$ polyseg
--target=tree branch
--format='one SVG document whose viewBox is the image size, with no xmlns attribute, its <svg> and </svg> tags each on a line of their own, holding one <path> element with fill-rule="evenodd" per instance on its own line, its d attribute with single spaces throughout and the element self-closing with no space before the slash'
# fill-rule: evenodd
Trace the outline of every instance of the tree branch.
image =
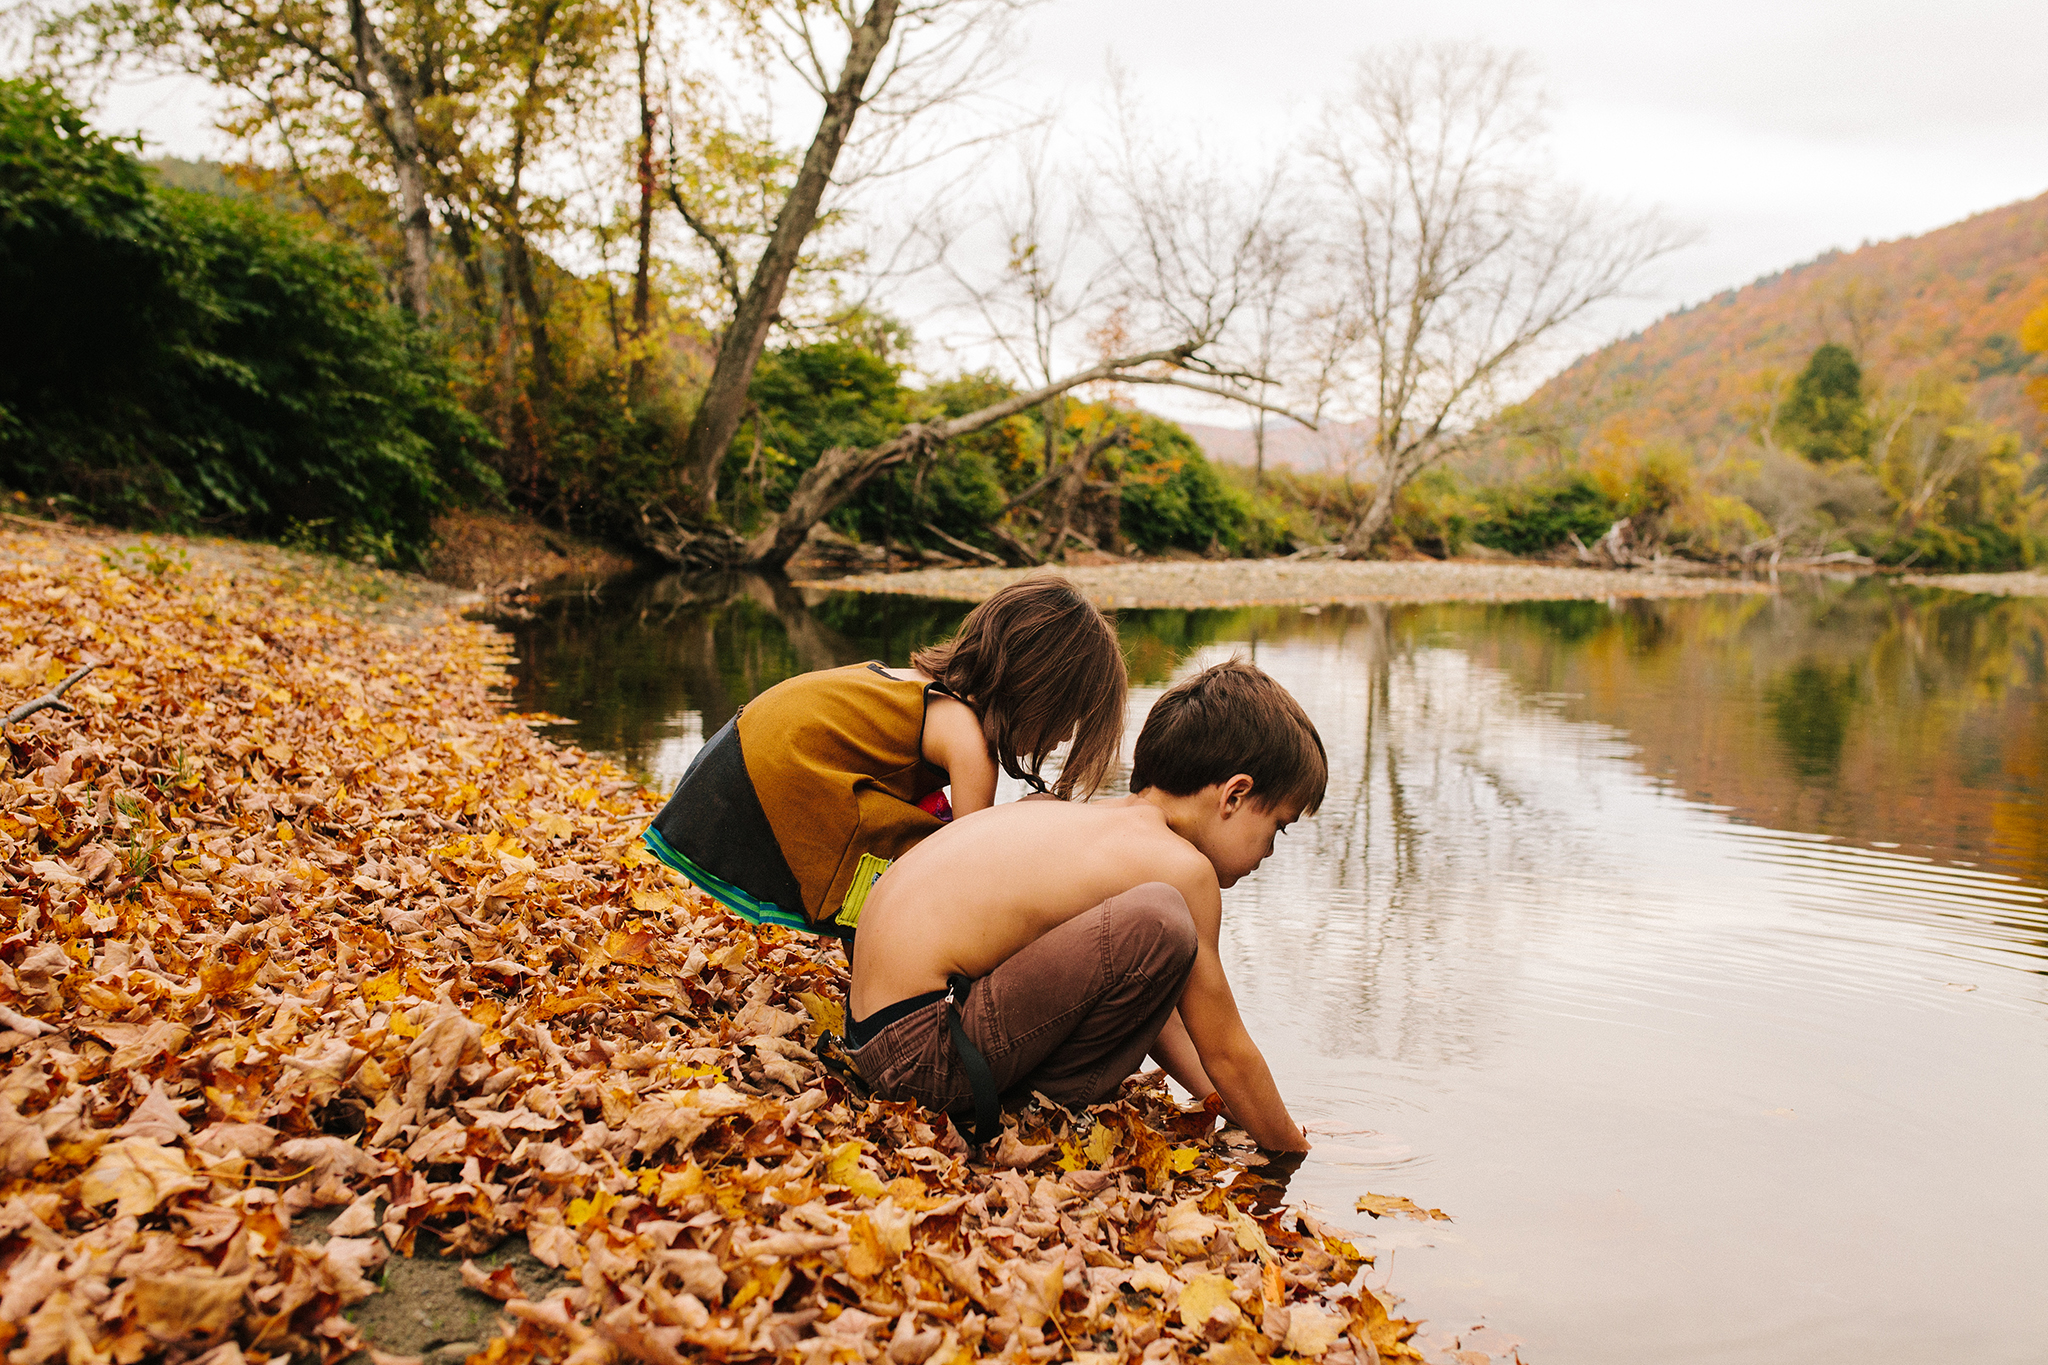
<svg viewBox="0 0 2048 1365">
<path fill-rule="evenodd" d="M 74 713 L 74 708 L 62 700 L 64 693 L 102 664 L 95 662 L 85 665 L 72 673 L 48 693 L 24 704 L 8 714 L 0 724 L 14 724 L 44 709 L 55 709 L 70 713 Z"/>
<path fill-rule="evenodd" d="M 1005 561 L 997 556 L 950 535 L 928 520 L 923 525 L 925 530 L 946 544 L 976 559 L 996 567 L 1005 567 Z"/>
<path fill-rule="evenodd" d="M 1119 382 L 1126 383 L 1160 385 L 1180 387 L 1239 403 L 1261 411 L 1288 418 L 1313 431 L 1320 429 L 1316 418 L 1303 416 L 1289 409 L 1271 404 L 1225 389 L 1205 385 L 1176 376 L 1147 376 L 1125 375 L 1119 377 Z"/>
<path fill-rule="evenodd" d="M 736 263 L 729 249 L 706 224 L 700 221 L 688 208 L 676 184 L 672 180 L 668 186 L 669 197 L 687 225 L 714 253 L 719 263 L 722 281 L 737 310 L 743 304 L 743 292 Z"/>
</svg>

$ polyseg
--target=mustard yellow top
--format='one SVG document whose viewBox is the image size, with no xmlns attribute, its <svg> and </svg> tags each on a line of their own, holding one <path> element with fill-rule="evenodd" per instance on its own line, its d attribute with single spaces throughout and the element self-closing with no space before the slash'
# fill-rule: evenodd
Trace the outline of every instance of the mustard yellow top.
<svg viewBox="0 0 2048 1365">
<path fill-rule="evenodd" d="M 941 822 L 916 804 L 947 783 L 947 774 L 924 760 L 921 751 L 927 696 L 936 685 L 894 678 L 873 662 L 803 674 L 770 688 L 745 706 L 736 722 L 747 774 L 783 855 L 802 892 L 804 914 L 814 922 L 834 920 L 853 898 L 853 913 L 880 868 L 941 827 Z"/>
</svg>

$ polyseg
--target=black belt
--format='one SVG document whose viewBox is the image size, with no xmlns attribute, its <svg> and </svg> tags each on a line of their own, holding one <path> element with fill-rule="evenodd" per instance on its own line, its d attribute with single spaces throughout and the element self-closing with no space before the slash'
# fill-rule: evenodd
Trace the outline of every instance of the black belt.
<svg viewBox="0 0 2048 1365">
<path fill-rule="evenodd" d="M 946 996 L 948 1021 L 956 1052 L 968 1077 L 974 1104 L 974 1127 L 966 1136 L 976 1146 L 993 1140 L 1001 1132 L 1000 1099 L 991 1068 L 983 1055 L 968 1038 L 961 1019 L 961 1009 L 974 982 L 963 974 L 949 976 Z"/>
<path fill-rule="evenodd" d="M 935 990 L 911 997 L 886 1007 L 863 1019 L 852 1019 L 849 1009 L 846 1027 L 847 1042 L 855 1049 L 863 1047 L 889 1025 L 928 1005 L 947 998 L 947 990 Z"/>
</svg>

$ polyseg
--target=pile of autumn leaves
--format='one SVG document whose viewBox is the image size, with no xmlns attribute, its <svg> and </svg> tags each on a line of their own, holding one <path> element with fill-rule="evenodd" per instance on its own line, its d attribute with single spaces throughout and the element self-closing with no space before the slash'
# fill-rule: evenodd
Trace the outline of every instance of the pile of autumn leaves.
<svg viewBox="0 0 2048 1365">
<path fill-rule="evenodd" d="M 105 665 L 69 693 L 76 714 L 47 710 L 6 730 L 0 753 L 0 1339 L 13 1363 L 337 1361 L 365 1344 L 343 1311 L 368 1296 L 388 1255 L 474 1256 L 518 1232 L 572 1287 L 532 1300 L 510 1274 L 463 1267 L 472 1288 L 506 1301 L 505 1331 L 476 1358 L 489 1362 L 766 1358 L 926 1365 L 985 1354 L 1032 1360 L 1319 1358 L 1330 1365 L 1410 1357 L 1409 1333 L 1361 1284 L 1362 1255 L 1302 1213 L 1248 1214 L 1243 1146 L 1144 1085 L 1088 1115 L 1031 1110 L 985 1155 L 970 1155 L 944 1122 L 911 1106 L 862 1099 L 813 1053 L 845 986 L 838 949 L 746 928 L 647 859 L 637 843 L 655 798 L 603 762 L 545 741 L 492 703 L 505 648 L 495 631 L 451 620 L 413 638 L 339 618 L 309 589 L 267 571 L 135 563 L 80 535 L 0 534 L 0 707 L 13 708 L 88 660 Z M 339 1208 L 321 1234 L 293 1228 L 310 1210 Z"/>
</svg>

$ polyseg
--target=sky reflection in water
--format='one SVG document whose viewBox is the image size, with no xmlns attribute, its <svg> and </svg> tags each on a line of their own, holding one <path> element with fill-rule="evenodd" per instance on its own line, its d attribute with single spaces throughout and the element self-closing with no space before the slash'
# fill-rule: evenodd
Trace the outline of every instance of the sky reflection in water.
<svg viewBox="0 0 2048 1365">
<path fill-rule="evenodd" d="M 1446 1209 L 1453 1224 L 1372 1224 L 1385 1271 L 1440 1345 L 1522 1342 L 1529 1361 L 1808 1361 L 1942 1343 L 1970 1361 L 2037 1361 L 2048 1327 L 2048 895 L 2046 602 L 1968 598 L 1867 584 L 1796 582 L 1775 599 L 1125 614 L 1135 679 L 1130 736 L 1166 681 L 1237 651 L 1291 687 L 1319 726 L 1333 763 L 1324 810 L 1283 838 L 1273 861 L 1226 895 L 1224 954 L 1239 998 L 1294 1108 L 1321 1136 L 1289 1192 L 1358 1225 L 1350 1205 L 1369 1188 Z M 816 601 L 759 583 L 707 592 L 672 580 L 593 603 L 554 603 L 521 628 L 518 705 L 578 717 L 571 738 L 618 754 L 667 783 L 742 700 L 794 671 L 877 656 L 896 662 L 958 622 L 957 605 L 840 596 Z"/>
</svg>

